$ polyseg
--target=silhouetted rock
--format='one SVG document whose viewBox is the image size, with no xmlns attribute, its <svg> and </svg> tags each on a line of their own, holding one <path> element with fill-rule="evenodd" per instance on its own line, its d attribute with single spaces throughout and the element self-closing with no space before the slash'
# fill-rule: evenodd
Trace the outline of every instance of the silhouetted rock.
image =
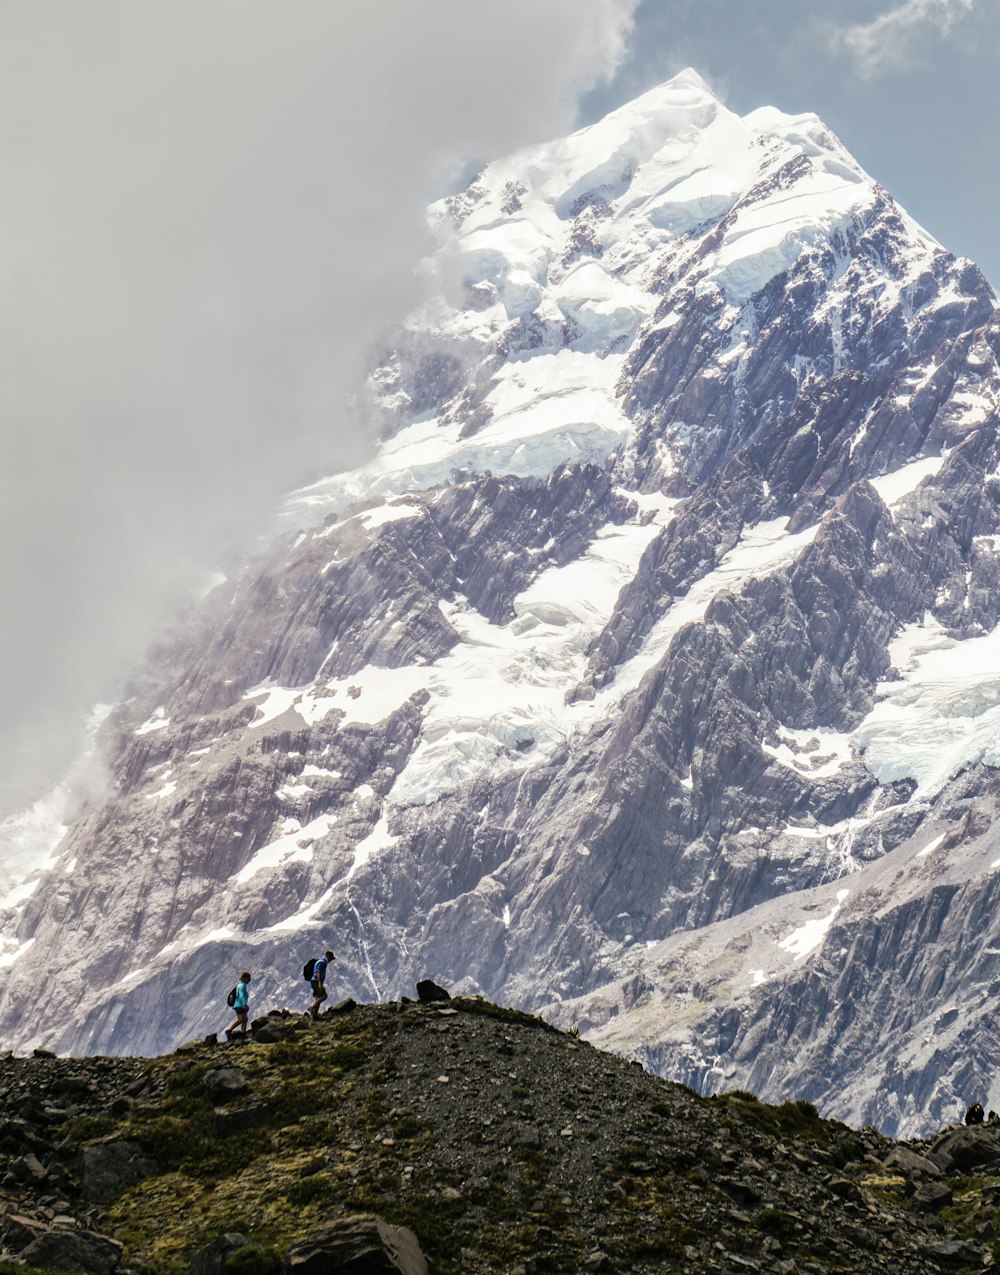
<svg viewBox="0 0 1000 1275">
<path fill-rule="evenodd" d="M 417 982 L 416 988 L 419 1001 L 423 1003 L 451 1000 L 450 992 L 428 979 Z"/>
</svg>

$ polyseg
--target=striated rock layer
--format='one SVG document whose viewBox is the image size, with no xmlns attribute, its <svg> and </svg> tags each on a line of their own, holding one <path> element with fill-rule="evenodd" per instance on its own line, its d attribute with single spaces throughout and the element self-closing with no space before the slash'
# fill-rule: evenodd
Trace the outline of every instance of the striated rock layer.
<svg viewBox="0 0 1000 1275">
<path fill-rule="evenodd" d="M 430 209 L 441 250 L 424 265 L 433 295 L 380 357 L 370 387 L 384 438 L 370 464 L 295 493 L 282 513 L 288 529 L 236 579 L 220 585 L 106 721 L 101 738 L 113 791 L 82 809 L 30 897 L 9 908 L 0 1022 L 9 1041 L 83 1051 L 155 1050 L 214 1023 L 234 972 L 247 965 L 268 995 L 294 982 L 306 957 L 335 948 L 338 991 L 384 999 L 424 974 L 569 1021 L 703 1090 L 736 1086 L 811 1099 L 839 1117 L 913 1134 L 952 1118 L 974 1095 L 993 1100 L 1000 1045 L 987 1014 L 999 979 L 994 821 L 1000 715 L 1000 314 L 981 272 L 932 241 L 813 116 L 732 115 L 690 71 L 579 133 L 490 164 L 465 192 Z M 38 1013 L 38 957 L 57 969 L 71 1015 L 43 1022 Z"/>
</svg>

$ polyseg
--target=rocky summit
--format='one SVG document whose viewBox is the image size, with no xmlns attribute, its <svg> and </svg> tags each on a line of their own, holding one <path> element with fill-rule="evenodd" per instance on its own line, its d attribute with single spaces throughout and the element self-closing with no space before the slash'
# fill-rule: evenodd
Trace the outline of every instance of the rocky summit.
<svg viewBox="0 0 1000 1275">
<path fill-rule="evenodd" d="M 527 1014 L 431 988 L 431 999 L 362 1005 L 347 1001 L 316 1018 L 279 1009 L 255 1020 L 246 1039 L 193 1041 L 158 1059 L 6 1057 L 0 1062 L 0 1271 L 156 1275 L 325 1275 L 336 1270 L 394 1275 L 531 1275 L 536 1272 L 662 1272 L 799 1275 L 844 1271 L 909 1275 L 985 1270 L 1000 1256 L 1000 1125 L 953 1126 L 926 1142 L 895 1142 L 869 1127 L 859 1132 L 820 1117 L 808 1101 L 769 1106 L 743 1090 L 705 1098 Z"/>
<path fill-rule="evenodd" d="M 277 531 L 169 635 L 106 718 L 96 744 L 107 785 L 81 797 L 2 902 L 0 1030 L 6 1043 L 76 1053 L 156 1053 L 214 1026 L 225 990 L 244 967 L 268 1003 L 284 1003 L 305 959 L 335 948 L 338 995 L 394 1001 L 428 968 L 456 990 L 537 1011 L 704 1093 L 737 1088 L 815 1103 L 824 1115 L 920 1137 L 954 1119 L 975 1096 L 1000 1109 L 1000 1039 L 993 1025 L 1000 982 L 1000 441 L 1000 310 L 983 274 L 926 234 L 817 118 L 765 108 L 737 117 L 688 71 L 578 133 L 500 158 L 428 213 L 435 246 L 422 268 L 426 300 L 375 353 L 363 405 L 380 442 L 367 466 L 323 478 L 288 498 Z M 72 1017 L 38 1015 L 38 965 L 56 971 Z"/>
</svg>

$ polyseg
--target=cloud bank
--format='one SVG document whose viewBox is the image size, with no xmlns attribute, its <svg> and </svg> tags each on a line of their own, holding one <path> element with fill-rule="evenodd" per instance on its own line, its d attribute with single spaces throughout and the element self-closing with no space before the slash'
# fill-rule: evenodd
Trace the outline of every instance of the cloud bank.
<svg viewBox="0 0 1000 1275">
<path fill-rule="evenodd" d="M 4 711 L 0 742 L 0 809 L 75 747 L 75 726 L 89 703 L 114 691 L 199 573 L 267 524 L 270 506 L 291 486 L 362 459 L 367 442 L 364 425 L 344 407 L 375 335 L 417 301 L 412 267 L 422 248 L 423 207 L 470 158 L 485 159 L 572 128 L 579 96 L 614 70 L 626 46 L 635 0 L 508 0 L 501 6 L 463 0 L 366 0 L 362 5 L 309 0 L 278 6 L 263 0 L 91 0 L 84 6 L 49 0 L 8 0 L 0 12 L 0 205 L 5 213 L 0 255 L 0 578 L 5 618 L 0 634 Z"/>
<path fill-rule="evenodd" d="M 907 65 L 928 35 L 938 38 L 947 37 L 956 25 L 973 12 L 980 0 L 902 0 L 904 1 L 868 22 L 854 24 L 835 32 L 835 46 L 853 57 L 860 73 L 867 78 L 883 70 Z"/>
</svg>

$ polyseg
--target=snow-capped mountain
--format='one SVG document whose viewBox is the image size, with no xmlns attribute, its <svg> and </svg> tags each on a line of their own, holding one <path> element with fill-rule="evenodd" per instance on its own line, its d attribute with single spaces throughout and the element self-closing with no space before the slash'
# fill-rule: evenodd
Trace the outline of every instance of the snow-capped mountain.
<svg viewBox="0 0 1000 1275">
<path fill-rule="evenodd" d="M 1000 1103 L 1000 1040 L 989 1024 L 1000 959 L 1000 849 L 991 829 L 1000 763 L 1000 482 L 998 302 L 974 264 L 949 255 L 906 215 L 814 116 L 728 112 L 689 71 L 588 128 L 490 164 L 463 193 L 429 210 L 439 249 L 424 265 L 429 298 L 378 359 L 369 386 L 384 438 L 370 464 L 293 494 L 282 513 L 287 530 L 235 581 L 219 587 L 107 720 L 100 739 L 114 788 L 74 819 L 50 866 L 11 899 L 0 1018 L 7 1041 L 89 1051 L 153 1050 L 222 1023 L 219 1007 L 236 965 L 254 969 L 258 998 L 287 1002 L 303 960 L 329 942 L 338 952 L 339 989 L 367 998 L 399 996 L 421 975 L 545 1011 L 702 1088 L 748 1086 L 767 1096 L 811 1097 L 830 1113 L 911 1133 L 951 1117 L 972 1095 Z M 57 968 L 72 1020 L 47 1022 L 38 1012 L 38 960 Z"/>
</svg>

